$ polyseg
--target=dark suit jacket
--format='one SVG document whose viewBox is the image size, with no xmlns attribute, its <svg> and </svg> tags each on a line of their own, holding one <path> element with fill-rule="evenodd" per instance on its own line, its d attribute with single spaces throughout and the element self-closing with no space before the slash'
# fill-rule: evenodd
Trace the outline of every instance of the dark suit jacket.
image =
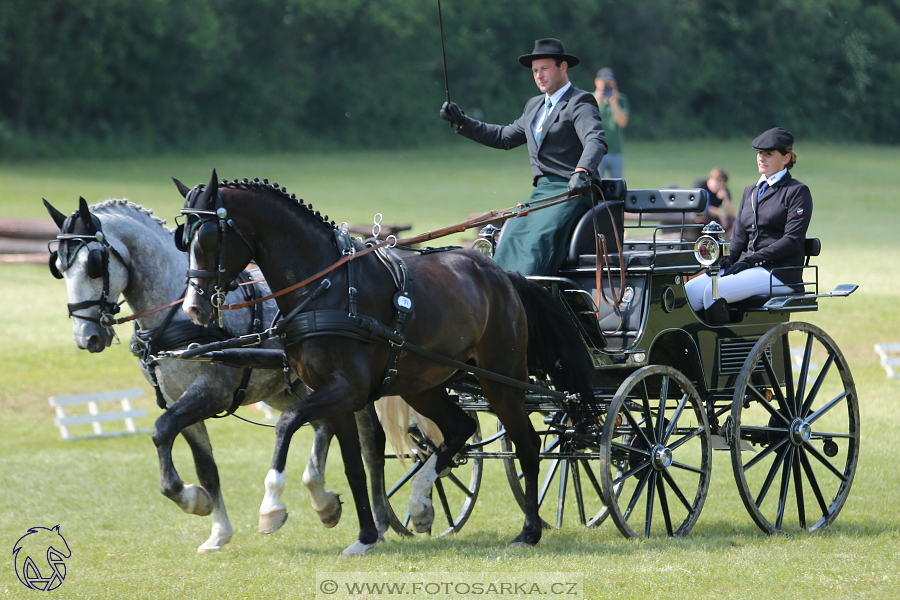
<svg viewBox="0 0 900 600">
<path fill-rule="evenodd" d="M 540 146 L 536 143 L 531 126 L 539 110 L 544 110 L 545 95 L 536 96 L 528 101 L 522 115 L 512 124 L 505 126 L 489 124 L 467 117 L 462 125 L 457 128 L 457 133 L 487 146 L 502 149 L 510 149 L 527 143 L 534 184 L 539 176 L 554 175 L 568 179 L 577 166 L 586 169 L 595 180 L 599 180 L 598 167 L 607 150 L 607 146 L 596 100 L 593 95 L 572 86 L 565 93 L 545 121 Z"/>
<path fill-rule="evenodd" d="M 758 205 L 755 225 L 753 207 L 758 191 L 758 185 L 748 186 L 744 191 L 730 242 L 731 259 L 735 262 L 742 260 L 752 266 L 762 266 L 769 270 L 779 267 L 804 265 L 805 240 L 813 208 L 811 193 L 805 184 L 792 178 L 789 172 L 778 183 L 766 190 Z M 775 275 L 784 283 L 799 283 L 803 274 L 798 270 L 777 271 Z M 750 252 L 750 242 L 756 234 L 755 250 Z M 758 223 L 758 234 L 755 228 Z"/>
</svg>

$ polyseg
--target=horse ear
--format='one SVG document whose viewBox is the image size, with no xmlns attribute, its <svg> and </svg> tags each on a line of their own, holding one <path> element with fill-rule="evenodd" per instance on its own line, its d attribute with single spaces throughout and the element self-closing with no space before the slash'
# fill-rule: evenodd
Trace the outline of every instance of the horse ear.
<svg viewBox="0 0 900 600">
<path fill-rule="evenodd" d="M 88 231 L 92 233 L 96 233 L 94 225 L 86 200 L 81 196 L 79 199 L 79 212 L 81 219 Z"/>
<path fill-rule="evenodd" d="M 59 211 L 49 203 L 46 199 L 42 199 L 45 207 L 53 220 L 59 229 L 62 230 L 66 217 Z"/>
<path fill-rule="evenodd" d="M 202 195 L 199 200 L 195 205 L 198 206 L 213 206 L 218 195 L 218 180 L 216 170 L 213 169 L 211 178 L 209 183 L 204 190 Z"/>
<path fill-rule="evenodd" d="M 190 188 L 189 188 L 179 180 L 173 177 L 173 180 L 178 190 L 181 194 L 183 198 L 186 198 L 188 193 L 190 192 Z"/>
</svg>

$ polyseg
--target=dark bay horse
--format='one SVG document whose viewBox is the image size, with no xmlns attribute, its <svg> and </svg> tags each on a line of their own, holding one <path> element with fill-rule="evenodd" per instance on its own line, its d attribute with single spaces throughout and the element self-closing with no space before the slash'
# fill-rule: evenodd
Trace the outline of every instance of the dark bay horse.
<svg viewBox="0 0 900 600">
<path fill-rule="evenodd" d="M 488 257 L 468 249 L 418 254 L 405 260 L 411 285 L 405 301 L 398 300 L 398 285 L 373 252 L 357 257 L 327 274 L 330 285 L 326 292 L 320 276 L 304 287 L 280 295 L 276 300 L 289 325 L 281 329 L 292 368 L 313 391 L 306 399 L 285 410 L 277 423 L 274 455 L 260 512 L 261 528 L 279 527 L 286 512 L 279 499 L 291 437 L 303 423 L 324 418 L 332 424 L 340 446 L 360 525 L 359 538 L 344 554 L 364 554 L 378 539 L 371 515 L 354 413 L 382 393 L 392 346 L 373 333 L 381 323 L 391 330 L 398 322 L 398 308 L 406 308 L 404 340 L 441 356 L 525 383 L 532 365 L 554 378 L 555 388 L 579 393 L 583 404 L 593 402 L 590 380 L 592 367 L 578 335 L 560 303 L 538 285 L 517 274 L 506 273 Z M 339 249 L 341 229 L 275 184 L 247 180 L 218 183 L 215 170 L 209 183 L 190 189 L 175 180 L 186 201 L 183 243 L 189 252 L 191 285 L 183 308 L 197 323 L 209 323 L 215 316 L 197 296 L 214 297 L 221 281 L 237 275 L 251 260 L 256 261 L 272 290 L 284 290 L 315 275 L 344 257 L 363 250 L 361 243 Z M 401 396 L 411 407 L 437 424 L 445 439 L 413 485 L 410 514 L 420 532 L 434 517 L 429 495 L 431 484 L 475 431 L 476 423 L 449 397 L 445 384 L 461 370 L 403 348 L 389 394 Z M 535 545 L 542 535 L 537 500 L 539 441 L 524 406 L 524 389 L 478 374 L 484 395 L 514 444 L 525 479 L 525 522 L 513 545 Z"/>
</svg>

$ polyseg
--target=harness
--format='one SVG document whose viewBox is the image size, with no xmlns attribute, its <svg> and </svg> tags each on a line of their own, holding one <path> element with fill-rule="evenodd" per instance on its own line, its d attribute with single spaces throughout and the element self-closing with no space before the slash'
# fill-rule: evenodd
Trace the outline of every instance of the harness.
<svg viewBox="0 0 900 600">
<path fill-rule="evenodd" d="M 309 297 L 284 318 L 275 328 L 274 333 L 281 341 L 285 349 L 311 338 L 323 336 L 335 336 L 349 338 L 368 343 L 385 343 L 391 346 L 386 373 L 379 387 L 372 393 L 371 398 L 376 399 L 386 395 L 396 379 L 398 373 L 397 368 L 401 352 L 406 342 L 404 333 L 408 315 L 414 310 L 412 295 L 413 282 L 408 268 L 403 260 L 392 249 L 382 247 L 375 250 L 376 255 L 391 275 L 398 290 L 394 297 L 393 302 L 398 314 L 395 327 L 391 328 L 370 317 L 357 313 L 358 290 L 355 286 L 355 269 L 352 261 L 348 262 L 348 300 L 349 312 L 338 309 L 327 309 L 308 311 L 302 311 L 314 297 Z M 347 229 L 339 228 L 334 231 L 334 239 L 343 256 L 355 253 L 355 247 Z M 375 237 L 367 242 L 367 246 L 377 245 L 381 241 Z"/>
<path fill-rule="evenodd" d="M 334 238 L 342 256 L 340 260 L 312 277 L 257 301 L 278 296 L 308 284 L 346 263 L 348 270 L 348 311 L 329 309 L 304 311 L 308 305 L 332 285 L 327 278 L 281 321 L 262 335 L 251 335 L 189 349 L 173 357 L 185 360 L 199 357 L 207 352 L 258 345 L 265 337 L 279 337 L 285 349 L 314 337 L 325 336 L 345 337 L 368 343 L 381 343 L 391 347 L 386 374 L 378 388 L 371 394 L 370 399 L 386 395 L 396 378 L 400 352 L 407 350 L 455 369 L 567 402 L 568 394 L 523 382 L 445 357 L 406 340 L 404 333 L 407 315 L 413 311 L 412 278 L 403 260 L 377 238 L 358 253 L 345 227 L 335 229 Z M 199 192 L 206 188 L 200 183 L 185 196 L 185 208 L 181 211 L 188 219 L 176 229 L 176 246 L 187 253 L 193 236 L 197 235 L 199 248 L 205 252 L 218 252 L 218 271 L 188 270 L 188 278 L 216 278 L 215 297 L 211 300 L 221 319 L 222 310 L 236 309 L 246 305 L 225 305 L 225 285 L 224 236 L 230 229 L 254 254 L 254 248 L 233 221 L 229 219 L 220 194 L 216 195 L 214 210 L 196 209 L 191 206 Z M 370 317 L 357 313 L 358 290 L 355 286 L 353 258 L 373 251 L 391 273 L 398 290 L 392 301 L 398 312 L 396 327 L 391 328 Z M 410 243 L 423 242 L 497 219 L 498 211 L 463 223 L 411 239 Z M 545 200 L 554 200 L 539 207 L 544 208 L 564 201 L 561 194 Z M 533 206 L 515 216 L 539 209 Z"/>
<path fill-rule="evenodd" d="M 166 409 L 166 404 L 158 382 L 155 369 L 159 364 L 155 354 L 160 351 L 168 351 L 193 344 L 206 344 L 232 339 L 232 334 L 222 327 L 205 327 L 189 321 L 171 322 L 178 309 L 178 305 L 174 305 L 168 312 L 162 324 L 156 327 L 142 330 L 135 321 L 135 331 L 131 339 L 130 349 L 133 355 L 139 358 L 143 367 L 150 373 L 151 383 L 155 390 L 157 403 L 161 409 Z M 248 367 L 243 369 L 241 380 L 234 392 L 229 410 L 212 418 L 220 418 L 231 415 L 240 407 L 244 400 L 253 369 Z M 251 319 L 251 334 L 259 334 L 263 331 L 262 322 L 263 304 L 255 304 L 253 308 Z M 239 286 L 246 301 L 250 301 L 260 297 L 259 292 L 255 285 Z M 253 281 L 245 270 L 236 280 L 244 284 Z"/>
</svg>

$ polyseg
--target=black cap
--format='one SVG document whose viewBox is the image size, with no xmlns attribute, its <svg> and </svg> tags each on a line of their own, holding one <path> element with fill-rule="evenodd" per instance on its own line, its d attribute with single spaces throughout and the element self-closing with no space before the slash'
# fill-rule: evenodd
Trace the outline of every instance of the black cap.
<svg viewBox="0 0 900 600">
<path fill-rule="evenodd" d="M 561 41 L 553 38 L 544 38 L 546 39 L 535 40 L 535 44 L 533 52 L 519 57 L 519 62 L 524 66 L 528 68 L 532 68 L 532 61 L 541 58 L 554 58 L 567 61 L 569 67 L 575 67 L 580 61 L 579 57 L 567 54 Z"/>
<path fill-rule="evenodd" d="M 596 75 L 595 79 L 599 79 L 605 82 L 616 80 L 614 74 L 613 69 L 606 67 L 599 69 Z"/>
<path fill-rule="evenodd" d="M 794 138 L 792 134 L 786 130 L 780 127 L 776 127 L 764 132 L 752 141 L 752 148 L 757 151 L 767 151 L 785 148 L 791 146 L 794 142 Z"/>
</svg>

